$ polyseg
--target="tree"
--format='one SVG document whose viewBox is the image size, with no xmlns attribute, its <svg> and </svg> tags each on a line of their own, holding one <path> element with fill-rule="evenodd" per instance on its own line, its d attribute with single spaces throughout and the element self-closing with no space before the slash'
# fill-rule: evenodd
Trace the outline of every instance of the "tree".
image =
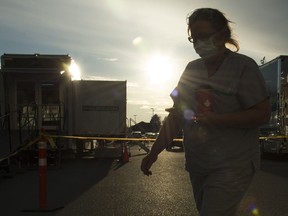
<svg viewBox="0 0 288 216">
<path fill-rule="evenodd" d="M 161 127 L 161 117 L 156 114 L 154 115 L 153 115 L 150 121 L 151 126 L 152 128 L 152 132 L 156 133 L 159 132 L 159 131 Z"/>
</svg>

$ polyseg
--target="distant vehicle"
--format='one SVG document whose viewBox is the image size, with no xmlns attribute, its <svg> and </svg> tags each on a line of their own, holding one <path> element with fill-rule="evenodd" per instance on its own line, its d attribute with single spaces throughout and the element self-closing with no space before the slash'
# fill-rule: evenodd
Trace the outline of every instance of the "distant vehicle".
<svg viewBox="0 0 288 216">
<path fill-rule="evenodd" d="M 182 151 L 183 149 L 183 130 L 181 130 L 178 134 L 177 136 L 166 148 L 167 151 L 174 149 L 174 147 L 176 147 Z"/>
<path fill-rule="evenodd" d="M 159 133 L 147 132 L 144 134 L 145 139 L 146 138 L 156 139 Z"/>
<path fill-rule="evenodd" d="M 131 136 L 131 137 L 136 138 L 142 138 L 142 135 L 141 131 L 132 131 Z"/>
<path fill-rule="evenodd" d="M 260 145 L 262 154 L 269 153 L 274 153 L 278 154 L 283 153 L 288 153 L 288 146 L 286 137 L 288 134 L 288 118 L 287 120 L 288 114 L 288 76 L 288 56 L 284 56 L 282 55 L 258 67 L 259 68 L 265 80 L 270 102 L 271 108 L 271 116 L 269 122 L 265 125 L 260 128 Z M 265 138 L 266 137 L 276 137 L 271 139 Z"/>
</svg>

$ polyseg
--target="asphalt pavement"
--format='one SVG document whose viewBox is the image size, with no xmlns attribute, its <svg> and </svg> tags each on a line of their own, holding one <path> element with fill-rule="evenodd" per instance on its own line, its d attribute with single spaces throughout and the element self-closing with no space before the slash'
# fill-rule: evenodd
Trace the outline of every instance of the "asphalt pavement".
<svg viewBox="0 0 288 216">
<path fill-rule="evenodd" d="M 0 216 L 7 216 L 27 215 L 67 216 L 131 216 L 137 215 L 142 216 L 159 215 L 168 216 L 181 215 L 198 216 L 192 194 L 192 188 L 190 184 L 188 174 L 184 169 L 184 153 L 175 149 L 171 151 L 163 151 L 152 169 L 153 175 L 148 177 L 143 175 L 140 171 L 140 163 L 146 153 L 136 145 L 131 147 L 129 162 L 123 163 L 116 158 L 97 158 L 89 156 L 63 160 L 59 165 L 49 167 L 47 177 L 47 206 L 39 209 L 38 186 L 39 175 L 37 167 L 21 170 L 17 169 L 14 177 L 0 176 Z M 247 195 L 241 204 L 237 216 L 253 215 L 262 216 L 283 216 L 288 215 L 287 199 L 288 195 L 288 160 L 278 161 L 272 159 L 263 161 L 263 168 L 256 176 Z"/>
</svg>

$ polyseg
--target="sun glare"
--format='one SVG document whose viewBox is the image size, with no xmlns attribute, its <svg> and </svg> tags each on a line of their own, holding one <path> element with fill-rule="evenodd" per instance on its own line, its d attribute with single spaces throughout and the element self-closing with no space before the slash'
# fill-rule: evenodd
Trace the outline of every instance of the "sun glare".
<svg viewBox="0 0 288 216">
<path fill-rule="evenodd" d="M 74 80 L 80 80 L 81 78 L 81 74 L 79 66 L 73 61 L 72 60 L 70 67 L 69 66 L 69 71 L 71 75 L 71 79 Z"/>
<path fill-rule="evenodd" d="M 150 56 L 146 63 L 145 64 L 145 70 L 147 77 L 152 84 L 163 84 L 170 81 L 172 77 L 173 68 L 173 64 L 172 64 L 170 59 L 166 56 L 160 54 L 157 54 Z"/>
</svg>

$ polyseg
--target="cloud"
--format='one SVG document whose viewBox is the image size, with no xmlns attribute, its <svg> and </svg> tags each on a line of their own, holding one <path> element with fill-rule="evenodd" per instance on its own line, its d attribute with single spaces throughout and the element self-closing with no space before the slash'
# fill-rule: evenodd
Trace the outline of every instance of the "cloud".
<svg viewBox="0 0 288 216">
<path fill-rule="evenodd" d="M 83 77 L 82 75 L 82 79 L 87 80 L 100 80 L 115 81 L 120 81 L 120 80 L 113 78 L 109 77 L 111 78 L 107 77 L 101 76 L 88 75 L 84 75 Z"/>
<path fill-rule="evenodd" d="M 101 57 L 97 58 L 97 60 L 105 61 L 112 62 L 118 61 L 118 58 L 112 58 L 114 57 L 110 58 L 99 58 Z"/>
<path fill-rule="evenodd" d="M 127 103 L 131 105 L 141 105 L 141 107 L 150 105 L 150 103 L 146 100 L 142 100 L 134 99 L 130 100 L 131 99 L 127 100 Z"/>
<path fill-rule="evenodd" d="M 132 87 L 139 87 L 139 84 L 134 82 L 129 82 L 128 80 L 127 85 L 128 89 L 130 87 L 134 88 Z"/>
</svg>

